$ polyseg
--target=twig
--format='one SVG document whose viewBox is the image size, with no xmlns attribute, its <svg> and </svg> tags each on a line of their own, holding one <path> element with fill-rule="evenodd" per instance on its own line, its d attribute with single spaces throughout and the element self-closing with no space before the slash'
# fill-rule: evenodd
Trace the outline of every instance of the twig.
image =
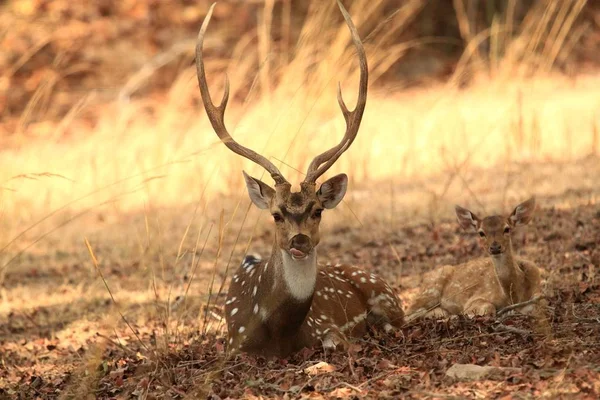
<svg viewBox="0 0 600 400">
<path fill-rule="evenodd" d="M 344 386 L 349 388 L 358 393 L 363 393 L 363 389 L 360 388 L 349 383 L 342 381 L 344 382 L 339 382 L 331 386 L 324 388 L 321 389 L 321 392 L 329 392 L 340 387 Z"/>
<path fill-rule="evenodd" d="M 105 340 L 115 346 L 120 348 L 124 351 L 132 355 L 136 355 L 136 352 L 128 348 L 122 344 L 117 342 L 113 340 L 107 336 L 98 332 L 97 331 L 96 336 L 101 338 Z"/>
<path fill-rule="evenodd" d="M 529 300 L 524 302 L 514 304 L 503 308 L 496 313 L 497 316 L 499 316 L 514 309 L 526 306 L 530 304 L 538 302 L 541 299 L 545 298 L 545 296 L 541 295 L 537 296 L 536 296 Z"/>
<path fill-rule="evenodd" d="M 528 336 L 532 334 L 530 331 L 525 330 L 510 326 L 508 326 L 503 324 L 499 324 L 493 328 L 496 331 L 503 331 L 520 334 L 524 336 Z"/>
</svg>

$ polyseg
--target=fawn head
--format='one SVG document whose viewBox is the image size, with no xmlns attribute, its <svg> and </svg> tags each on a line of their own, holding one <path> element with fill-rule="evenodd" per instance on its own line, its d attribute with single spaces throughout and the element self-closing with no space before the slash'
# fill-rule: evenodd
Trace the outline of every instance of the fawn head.
<svg viewBox="0 0 600 400">
<path fill-rule="evenodd" d="M 511 236 L 515 227 L 527 224 L 531 221 L 535 207 L 535 198 L 533 197 L 528 200 L 518 205 L 508 217 L 496 215 L 486 217 L 481 219 L 472 212 L 459 206 L 454 207 L 460 226 L 464 229 L 468 229 L 473 230 L 479 234 L 482 247 L 493 257 L 497 257 L 512 249 Z"/>
<path fill-rule="evenodd" d="M 291 192 L 291 185 L 272 162 L 256 152 L 237 143 L 227 131 L 224 121 L 224 115 L 229 96 L 229 84 L 226 78 L 223 98 L 218 106 L 213 103 L 207 86 L 202 51 L 204 35 L 213 11 L 214 3 L 211 7 L 201 27 L 196 44 L 196 66 L 199 86 L 204 106 L 210 121 L 217 135 L 230 150 L 258 164 L 268 171 L 275 182 L 274 188 L 263 182 L 244 173 L 247 189 L 252 202 L 260 209 L 268 209 L 272 214 L 276 228 L 276 240 L 280 249 L 286 252 L 294 259 L 304 259 L 312 252 L 319 242 L 319 227 L 322 210 L 334 208 L 343 198 L 346 192 L 348 177 L 344 174 L 335 176 L 322 183 L 317 191 L 316 180 L 327 171 L 350 146 L 356 137 L 365 108 L 368 82 L 368 70 L 365 52 L 357 31 L 348 13 L 338 0 L 338 5 L 348 26 L 358 54 L 360 69 L 359 93 L 356 109 L 349 111 L 342 98 L 340 86 L 338 86 L 338 102 L 346 122 L 346 131 L 342 140 L 339 144 L 317 156 L 310 164 L 305 178 L 299 192 Z"/>
</svg>

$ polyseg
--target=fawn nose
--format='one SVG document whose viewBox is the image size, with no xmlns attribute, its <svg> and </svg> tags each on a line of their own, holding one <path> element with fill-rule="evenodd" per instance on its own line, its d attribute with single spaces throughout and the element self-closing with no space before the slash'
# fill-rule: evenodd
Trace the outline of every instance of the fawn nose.
<svg viewBox="0 0 600 400">
<path fill-rule="evenodd" d="M 501 254 L 502 250 L 501 246 L 498 242 L 494 242 L 490 245 L 489 250 L 490 254 L 495 255 Z"/>
<path fill-rule="evenodd" d="M 297 234 L 291 239 L 290 244 L 290 249 L 294 249 L 304 254 L 305 255 L 310 251 L 312 247 L 310 238 L 306 235 L 302 234 Z"/>
</svg>

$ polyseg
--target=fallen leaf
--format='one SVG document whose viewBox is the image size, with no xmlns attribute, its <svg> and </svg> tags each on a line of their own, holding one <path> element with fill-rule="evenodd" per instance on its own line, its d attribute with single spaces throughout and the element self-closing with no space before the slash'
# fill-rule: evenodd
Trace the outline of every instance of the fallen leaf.
<svg viewBox="0 0 600 400">
<path fill-rule="evenodd" d="M 521 368 L 516 368 L 485 366 L 481 366 L 473 364 L 453 364 L 446 372 L 446 376 L 460 380 L 476 380 L 495 379 L 502 378 L 510 373 L 521 373 Z"/>
<path fill-rule="evenodd" d="M 335 366 L 332 365 L 326 362 L 321 361 L 316 364 L 315 364 L 304 369 L 305 373 L 311 376 L 319 375 L 320 374 L 332 372 L 336 370 Z"/>
</svg>

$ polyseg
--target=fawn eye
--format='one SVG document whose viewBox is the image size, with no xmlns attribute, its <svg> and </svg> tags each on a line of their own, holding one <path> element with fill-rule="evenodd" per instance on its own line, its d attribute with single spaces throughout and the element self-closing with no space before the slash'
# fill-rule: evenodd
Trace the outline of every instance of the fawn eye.
<svg viewBox="0 0 600 400">
<path fill-rule="evenodd" d="M 507 227 L 504 228 L 504 234 L 510 234 L 511 232 L 511 228 L 507 226 Z"/>
<path fill-rule="evenodd" d="M 321 218 L 322 213 L 323 211 L 322 209 L 319 209 L 315 210 L 313 214 L 313 218 Z"/>
<path fill-rule="evenodd" d="M 277 213 L 272 215 L 275 222 L 279 222 L 283 221 L 283 217 L 279 214 L 278 215 Z"/>
<path fill-rule="evenodd" d="M 480 231 L 478 232 L 480 237 L 483 238 L 486 236 L 484 232 L 482 231 Z"/>
</svg>

